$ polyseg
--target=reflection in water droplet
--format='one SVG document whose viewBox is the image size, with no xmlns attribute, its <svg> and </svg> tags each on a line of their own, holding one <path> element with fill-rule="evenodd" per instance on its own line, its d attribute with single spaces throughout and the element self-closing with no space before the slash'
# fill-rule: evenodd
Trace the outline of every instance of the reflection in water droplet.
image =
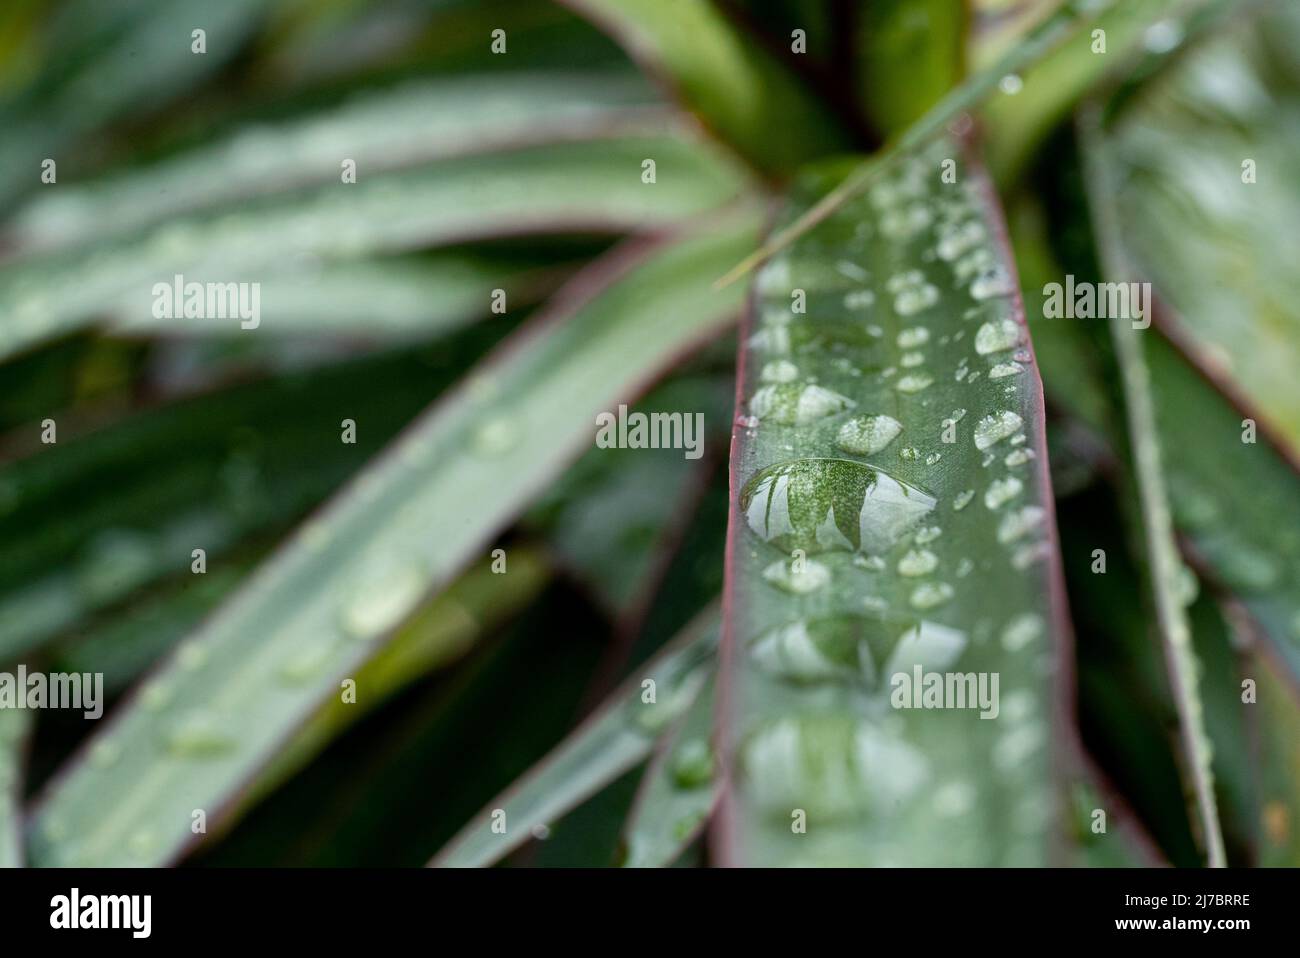
<svg viewBox="0 0 1300 958">
<path fill-rule="evenodd" d="M 849 408 L 856 404 L 851 399 L 826 388 L 812 384 L 781 383 L 761 387 L 754 395 L 750 404 L 751 413 L 762 421 L 785 425 L 806 425 Z"/>
<path fill-rule="evenodd" d="M 861 619 L 845 617 L 796 622 L 774 628 L 759 636 L 748 648 L 754 662 L 771 675 L 794 682 L 809 683 L 838 679 L 847 680 L 858 676 Z"/>
<path fill-rule="evenodd" d="M 842 425 L 837 435 L 836 444 L 846 452 L 855 455 L 872 455 L 886 448 L 901 432 L 902 426 L 898 421 L 886 415 L 852 417 Z"/>
<path fill-rule="evenodd" d="M 798 548 L 810 553 L 830 550 L 882 552 L 892 546 L 934 507 L 936 499 L 919 489 L 901 481 L 876 468 L 848 460 L 811 458 L 795 460 L 768 467 L 754 475 L 742 490 L 741 505 L 751 529 L 763 539 L 788 553 Z"/>
<path fill-rule="evenodd" d="M 1005 410 L 996 414 L 985 416 L 978 421 L 974 430 L 974 440 L 976 448 L 982 451 L 1015 433 L 1024 424 L 1022 419 L 1016 412 Z"/>
</svg>

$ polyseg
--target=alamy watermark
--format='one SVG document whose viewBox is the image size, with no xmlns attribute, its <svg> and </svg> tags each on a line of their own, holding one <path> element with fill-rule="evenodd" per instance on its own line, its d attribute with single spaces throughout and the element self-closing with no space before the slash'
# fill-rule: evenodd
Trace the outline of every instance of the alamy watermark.
<svg viewBox="0 0 1300 958">
<path fill-rule="evenodd" d="M 1044 318 L 1091 319 L 1129 319 L 1135 329 L 1145 329 L 1151 325 L 1151 284 L 1146 282 L 1110 283 L 1076 283 L 1073 274 L 1067 274 L 1065 283 L 1047 283 L 1043 288 L 1044 301 L 1043 312 Z"/>
<path fill-rule="evenodd" d="M 704 439 L 704 413 L 629 412 L 627 405 L 619 404 L 617 413 L 601 412 L 596 417 L 597 432 L 596 444 L 599 448 L 662 449 L 683 449 L 687 460 L 699 459 L 703 455 Z"/>
<path fill-rule="evenodd" d="M 171 283 L 161 282 L 154 284 L 152 289 L 153 301 L 152 314 L 155 319 L 239 319 L 241 328 L 246 330 L 255 329 L 260 325 L 260 282 L 201 283 L 196 281 L 186 282 L 183 274 L 175 274 Z"/>
<path fill-rule="evenodd" d="M 999 688 L 1001 675 L 996 672 L 926 672 L 920 664 L 915 664 L 910 672 L 897 672 L 892 675 L 890 702 L 895 709 L 980 709 L 980 719 L 996 719 L 1000 711 Z"/>
<path fill-rule="evenodd" d="M 56 673 L 28 672 L 25 665 L 19 664 L 15 672 L 0 671 L 0 709 L 64 709 L 81 710 L 86 719 L 99 719 L 103 713 L 103 673 Z"/>
</svg>

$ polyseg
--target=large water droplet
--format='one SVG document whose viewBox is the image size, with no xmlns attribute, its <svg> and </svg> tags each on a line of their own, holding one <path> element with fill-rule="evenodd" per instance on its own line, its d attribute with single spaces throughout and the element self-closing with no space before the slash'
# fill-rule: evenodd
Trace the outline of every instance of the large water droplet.
<svg viewBox="0 0 1300 958">
<path fill-rule="evenodd" d="M 887 447 L 901 432 L 902 426 L 898 421 L 886 415 L 852 417 L 842 425 L 837 436 L 837 445 L 846 452 L 855 455 L 867 456 L 877 453 Z"/>
<path fill-rule="evenodd" d="M 934 497 L 875 468 L 849 460 L 810 458 L 776 464 L 753 475 L 742 492 L 741 505 L 751 529 L 766 541 L 789 553 L 798 548 L 810 553 L 831 550 L 883 552 L 913 528 L 935 505 Z"/>
<path fill-rule="evenodd" d="M 938 567 L 938 558 L 934 553 L 924 549 L 914 549 L 909 551 L 899 560 L 897 568 L 900 575 L 914 577 L 928 574 Z"/>
<path fill-rule="evenodd" d="M 856 404 L 852 400 L 831 390 L 812 384 L 781 383 L 761 387 L 754 395 L 750 404 L 751 413 L 762 421 L 785 425 L 806 425 L 849 408 Z"/>
</svg>

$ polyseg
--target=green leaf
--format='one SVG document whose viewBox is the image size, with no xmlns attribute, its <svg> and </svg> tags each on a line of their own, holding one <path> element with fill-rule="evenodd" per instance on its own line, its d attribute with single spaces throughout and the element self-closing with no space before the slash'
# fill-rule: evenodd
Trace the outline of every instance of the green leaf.
<svg viewBox="0 0 1300 958">
<path fill-rule="evenodd" d="M 24 710 L 6 708 L 0 710 L 0 868 L 19 867 L 23 864 L 22 831 L 22 770 L 27 738 L 33 723 L 31 712 Z"/>
<path fill-rule="evenodd" d="M 1283 5 L 1257 23 L 1243 22 L 1183 59 L 1165 75 L 1144 86 L 1111 126 L 1109 141 L 1114 160 L 1117 216 L 1137 271 L 1175 311 L 1188 344 L 1208 367 L 1241 391 L 1294 456 L 1300 452 L 1300 378 L 1294 374 L 1300 359 L 1300 281 L 1289 246 L 1300 212 L 1300 83 L 1282 78 L 1269 66 L 1266 37 L 1300 25 L 1300 15 L 1293 5 Z"/>
<path fill-rule="evenodd" d="M 60 416 L 60 442 L 0 469 L 0 535 L 10 547 L 0 554 L 0 661 L 8 661 L 112 608 L 148 586 L 190 575 L 193 548 L 205 549 L 210 575 L 221 575 L 225 561 L 254 537 L 272 537 L 331 493 L 419 411 L 454 374 L 480 356 L 496 336 L 485 326 L 436 347 L 403 350 L 218 390 L 128 416 L 100 430 L 80 435 Z M 356 444 L 340 443 L 340 422 L 348 417 L 357 423 Z M 383 381 L 383 391 L 367 385 Z"/>
<path fill-rule="evenodd" d="M 699 615 L 682 634 L 636 673 L 539 764 L 468 823 L 429 864 L 441 867 L 482 867 L 494 863 L 530 839 L 535 832 L 641 762 L 651 753 L 656 739 L 690 708 L 713 670 L 718 634 L 718 610 L 712 607 Z"/>
<path fill-rule="evenodd" d="M 666 867 L 674 863 L 703 829 L 719 794 L 718 770 L 712 735 L 716 703 L 714 679 L 711 675 L 676 729 L 662 739 L 643 777 L 635 803 L 624 828 L 626 852 L 624 867 Z"/>
<path fill-rule="evenodd" d="M 905 159 L 948 131 L 963 125 L 962 115 L 978 105 L 1008 76 L 1026 68 L 1049 54 L 1063 38 L 1077 34 L 1097 11 L 1107 9 L 1115 0 L 1067 0 L 998 61 L 972 75 L 949 92 L 920 118 L 884 148 L 863 162 L 800 216 L 773 233 L 759 249 L 734 266 L 718 282 L 725 286 L 735 281 L 813 228 L 850 200 L 859 196 L 881 178 L 899 158 Z"/>
<path fill-rule="evenodd" d="M 134 308 L 143 305 L 143 291 L 149 291 L 151 309 L 158 296 L 155 284 L 170 284 L 179 273 L 188 282 L 259 282 L 273 279 L 287 256 L 330 261 L 500 235 L 559 230 L 613 232 L 656 229 L 713 208 L 736 196 L 742 185 L 735 172 L 702 146 L 681 139 L 628 137 L 592 143 L 551 145 L 491 155 L 449 160 L 413 170 L 359 179 L 354 185 L 337 184 L 252 204 L 232 214 L 200 215 L 168 223 L 106 247 L 79 252 L 15 259 L 0 266 L 0 312 L 8 316 L 0 338 L 0 356 L 62 333 L 128 297 Z M 656 182 L 642 183 L 642 161 L 656 160 Z M 177 317 L 171 322 L 180 329 L 196 321 Z M 239 319 L 201 321 L 239 326 Z"/>
<path fill-rule="evenodd" d="M 374 177 L 455 157 L 551 142 L 598 139 L 620 133 L 658 133 L 670 127 L 667 113 L 642 80 L 616 74 L 545 74 L 501 75 L 486 74 L 407 82 L 390 90 L 367 93 L 322 113 L 273 125 L 247 125 L 222 139 L 145 168 L 107 176 L 89 183 L 64 185 L 26 205 L 6 227 L 6 238 L 21 250 L 43 250 L 100 242 L 178 217 L 309 186 L 340 183 L 343 158 L 355 162 L 358 185 Z"/>
<path fill-rule="evenodd" d="M 1220 867 L 1227 864 L 1211 769 L 1211 752 L 1198 685 L 1199 662 L 1191 641 L 1191 631 L 1180 595 L 1181 566 L 1161 458 L 1161 447 L 1149 369 L 1145 354 L 1145 337 L 1129 315 L 1109 316 L 1109 326 L 1122 386 L 1132 477 L 1137 489 L 1146 557 L 1147 575 L 1177 711 L 1186 762 L 1186 770 L 1197 805 L 1202 842 L 1209 866 Z M 1095 113 L 1087 113 L 1080 124 L 1097 240 L 1107 282 L 1128 282 L 1129 270 L 1121 244 L 1106 153 L 1101 143 Z"/>
<path fill-rule="evenodd" d="M 974 865 L 1043 863 L 1054 827 L 1050 729 L 1059 691 L 1051 676 L 1065 615 L 1046 469 L 1041 393 L 998 216 L 987 181 L 956 142 L 943 140 L 894 162 L 867 194 L 850 200 L 769 263 L 756 279 L 754 326 L 743 354 L 744 383 L 735 447 L 726 630 L 731 665 L 724 684 L 731 793 L 724 803 L 723 861 L 745 864 Z M 966 709 L 906 709 L 916 674 L 965 673 L 976 683 Z M 805 179 L 786 217 L 796 218 L 853 168 L 846 165 Z M 997 717 L 990 702 L 994 675 L 999 684 Z M 973 701 L 983 680 L 988 709 Z M 956 183 L 944 183 L 943 169 L 956 170 Z"/>
<path fill-rule="evenodd" d="M 846 148 L 849 143 L 824 104 L 803 87 L 774 57 L 734 27 L 709 0 L 568 0 L 568 4 L 611 34 L 651 74 L 664 76 L 685 104 L 725 141 L 757 168 L 768 173 L 788 172 L 801 162 Z"/>
<path fill-rule="evenodd" d="M 754 240 L 754 217 L 745 215 L 702 234 L 633 249 L 575 279 L 550 316 L 533 323 L 472 373 L 462 389 L 429 410 L 320 513 L 304 525 L 225 607 L 182 645 L 88 748 L 116 759 L 106 769 L 76 757 L 55 782 L 37 811 L 31 854 L 37 862 L 152 863 L 173 860 L 191 841 L 191 811 L 204 808 L 215 825 L 243 785 L 267 765 L 302 722 L 377 652 L 377 647 L 428 593 L 447 583 L 595 434 L 595 415 L 633 393 L 685 349 L 720 329 L 739 308 L 739 294 L 711 291 L 712 272 Z"/>
<path fill-rule="evenodd" d="M 1182 41 L 1189 24 L 1208 10 L 1221 12 L 1233 6 L 1238 0 L 1126 0 L 1107 6 L 1086 29 L 1077 30 L 1050 55 L 1025 71 L 1015 92 L 992 97 L 980 112 L 987 127 L 986 154 L 988 165 L 1000 184 L 1013 184 L 1036 149 L 1056 126 L 1065 121 L 1078 102 L 1109 75 L 1121 70 L 1143 48 L 1165 52 Z"/>
<path fill-rule="evenodd" d="M 876 128 L 888 134 L 900 133 L 920 118 L 946 93 L 960 82 L 964 72 L 967 13 L 964 0 L 871 0 L 857 4 L 857 79 L 864 110 Z"/>
</svg>

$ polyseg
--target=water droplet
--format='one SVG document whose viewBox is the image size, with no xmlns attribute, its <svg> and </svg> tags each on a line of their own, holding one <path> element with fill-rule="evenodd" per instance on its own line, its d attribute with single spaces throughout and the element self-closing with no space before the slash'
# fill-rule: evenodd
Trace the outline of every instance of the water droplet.
<svg viewBox="0 0 1300 958">
<path fill-rule="evenodd" d="M 869 289 L 859 289 L 845 294 L 843 301 L 845 308 L 853 310 L 863 310 L 872 306 L 875 301 L 875 293 Z"/>
<path fill-rule="evenodd" d="M 912 592 L 910 598 L 911 605 L 915 608 L 924 610 L 946 603 L 953 597 L 954 591 L 951 585 L 943 582 L 930 582 L 919 585 Z"/>
<path fill-rule="evenodd" d="M 932 466 L 938 463 L 942 459 L 942 454 L 937 452 L 933 452 L 926 457 L 925 462 L 926 466 Z"/>
<path fill-rule="evenodd" d="M 1002 632 L 1000 641 L 1004 649 L 1011 652 L 1016 652 L 1021 650 L 1037 639 L 1043 634 L 1044 626 L 1042 618 L 1035 613 L 1023 613 L 1009 621 Z"/>
<path fill-rule="evenodd" d="M 936 555 L 928 550 L 922 549 L 917 550 L 913 549 L 907 552 L 898 562 L 897 569 L 900 575 L 911 577 L 919 576 L 928 574 L 938 567 L 938 559 Z"/>
<path fill-rule="evenodd" d="M 332 649 L 328 643 L 319 641 L 305 648 L 298 650 L 279 667 L 278 675 L 282 682 L 292 685 L 299 685 L 307 682 L 319 674 L 331 659 Z"/>
<path fill-rule="evenodd" d="M 763 421 L 784 425 L 805 425 L 855 406 L 854 401 L 834 391 L 812 384 L 781 383 L 761 387 L 753 396 L 750 406 L 751 413 Z"/>
<path fill-rule="evenodd" d="M 1018 74 L 1006 74 L 999 82 L 999 88 L 1005 95 L 1017 95 L 1023 88 L 1023 80 Z"/>
<path fill-rule="evenodd" d="M 934 381 L 931 375 L 923 373 L 910 373 L 900 377 L 896 385 L 898 391 L 909 394 L 917 393 L 929 387 Z"/>
<path fill-rule="evenodd" d="M 776 383 L 790 383 L 798 377 L 798 369 L 795 364 L 787 360 L 782 359 L 766 363 L 762 368 L 760 378 L 763 382 Z"/>
<path fill-rule="evenodd" d="M 854 417 L 845 422 L 839 430 L 836 441 L 838 446 L 847 453 L 864 456 L 878 453 L 889 445 L 901 432 L 902 426 L 898 421 L 886 415 Z"/>
<path fill-rule="evenodd" d="M 89 757 L 90 763 L 97 768 L 106 768 L 115 764 L 121 758 L 121 748 L 113 739 L 101 738 L 91 746 Z"/>
<path fill-rule="evenodd" d="M 982 451 L 1013 434 L 1023 425 L 1023 420 L 1016 412 L 1005 410 L 993 415 L 985 416 L 978 421 L 974 430 L 974 440 L 976 448 Z"/>
<path fill-rule="evenodd" d="M 234 749 L 235 741 L 212 715 L 201 711 L 194 711 L 185 716 L 166 736 L 166 746 L 169 752 L 180 757 L 214 757 Z"/>
<path fill-rule="evenodd" d="M 919 450 L 914 447 L 905 447 L 899 451 L 899 458 L 908 461 L 914 461 L 919 459 L 920 455 Z"/>
<path fill-rule="evenodd" d="M 947 818 L 955 818 L 966 814 L 974 808 L 978 793 L 974 786 L 964 781 L 953 781 L 942 785 L 934 791 L 933 806 L 939 816 Z"/>
<path fill-rule="evenodd" d="M 972 560 L 967 557 L 963 557 L 958 563 L 956 567 L 955 573 L 958 578 L 963 578 L 970 574 L 974 569 L 974 564 Z"/>
<path fill-rule="evenodd" d="M 991 380 L 1004 378 L 1016 375 L 1022 372 L 1024 367 L 1019 364 L 1014 362 L 1008 363 L 1000 363 L 993 366 L 989 371 L 988 375 Z"/>
<path fill-rule="evenodd" d="M 942 533 L 942 529 L 938 526 L 929 526 L 918 529 L 913 539 L 917 545 L 924 545 L 929 543 L 940 537 Z"/>
<path fill-rule="evenodd" d="M 924 354 L 920 352 L 910 352 L 904 354 L 900 359 L 900 363 L 903 368 L 913 368 L 923 365 L 925 360 Z"/>
<path fill-rule="evenodd" d="M 763 576 L 766 581 L 790 593 L 803 595 L 815 592 L 823 588 L 829 583 L 831 576 L 830 570 L 823 564 L 811 559 L 803 559 L 796 563 L 780 560 L 769 565 L 764 571 Z"/>
<path fill-rule="evenodd" d="M 931 337 L 928 328 L 920 326 L 903 329 L 896 338 L 897 345 L 903 349 L 913 349 L 927 343 Z"/>
<path fill-rule="evenodd" d="M 484 422 L 474 431 L 471 444 L 473 451 L 481 455 L 491 457 L 501 456 L 513 449 L 520 440 L 520 429 L 512 418 L 504 415 L 495 415 Z"/>
<path fill-rule="evenodd" d="M 680 789 L 696 789 L 706 785 L 712 780 L 714 773 L 714 757 L 709 742 L 703 738 L 690 738 L 680 743 L 673 755 L 671 770 L 673 783 Z"/>
<path fill-rule="evenodd" d="M 826 823 L 857 816 L 876 803 L 887 808 L 910 797 L 930 777 L 927 762 L 918 750 L 871 723 L 846 715 L 826 714 L 783 718 L 767 723 L 754 732 L 742 747 L 742 766 L 745 787 L 760 809 L 788 823 L 791 808 L 804 808 L 811 820 Z"/>
<path fill-rule="evenodd" d="M 800 548 L 808 552 L 832 550 L 883 552 L 913 528 L 935 505 L 934 497 L 875 468 L 849 460 L 812 458 L 789 461 L 760 471 L 751 478 L 742 492 L 741 507 L 753 532 L 788 553 Z"/>
<path fill-rule="evenodd" d="M 976 334 L 975 341 L 976 352 L 980 355 L 987 355 L 991 353 L 1012 349 L 1018 345 L 1020 340 L 1020 330 L 1017 324 L 1009 319 L 1002 319 L 995 322 L 986 322 L 981 325 Z"/>
<path fill-rule="evenodd" d="M 1042 522 L 1045 516 L 1045 512 L 1041 507 L 1030 505 L 1008 513 L 999 524 L 997 536 L 999 542 L 1003 544 L 1011 543 L 1035 530 Z"/>
<path fill-rule="evenodd" d="M 1013 475 L 993 481 L 989 486 L 984 495 L 984 505 L 994 511 L 1023 492 L 1023 483 Z"/>
<path fill-rule="evenodd" d="M 162 681 L 156 679 L 147 683 L 143 688 L 140 694 L 142 706 L 147 710 L 155 712 L 159 711 L 169 703 L 172 697 L 171 687 Z"/>
<path fill-rule="evenodd" d="M 896 295 L 894 305 L 895 312 L 901 316 L 911 316 L 938 303 L 939 295 L 937 288 L 929 284 L 905 289 Z"/>
<path fill-rule="evenodd" d="M 954 511 L 960 511 L 966 507 L 971 501 L 976 493 L 973 489 L 969 489 L 960 493 L 955 497 L 953 505 Z"/>
<path fill-rule="evenodd" d="M 178 647 L 176 654 L 176 661 L 180 668 L 186 671 L 194 671 L 198 669 L 207 661 L 208 653 L 206 647 L 198 640 L 191 638 Z"/>
<path fill-rule="evenodd" d="M 1031 448 L 1021 448 L 1008 453 L 1004 460 L 1004 464 L 1008 467 L 1016 467 L 1025 464 L 1036 457 Z"/>
<path fill-rule="evenodd" d="M 347 632 L 357 638 L 368 639 L 377 637 L 397 626 L 417 604 L 426 590 L 427 577 L 420 567 L 412 565 L 395 570 L 385 576 L 372 576 L 360 587 L 353 590 L 352 596 L 343 607 L 341 624 Z"/>
</svg>

